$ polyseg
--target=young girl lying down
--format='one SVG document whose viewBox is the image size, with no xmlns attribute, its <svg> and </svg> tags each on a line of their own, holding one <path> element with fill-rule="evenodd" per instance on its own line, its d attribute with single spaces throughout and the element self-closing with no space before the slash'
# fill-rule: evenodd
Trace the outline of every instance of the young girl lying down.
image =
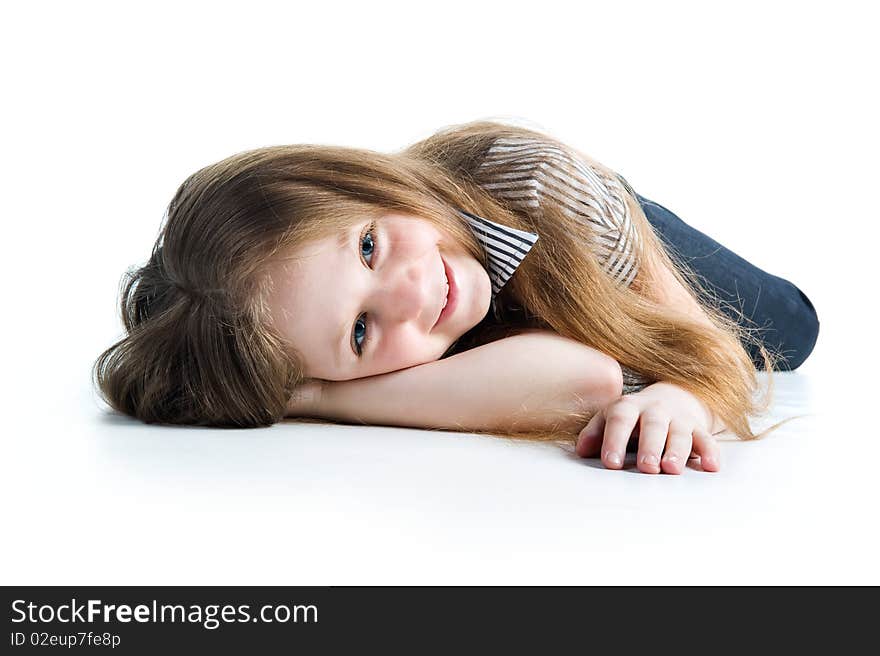
<svg viewBox="0 0 880 656">
<path fill-rule="evenodd" d="M 627 446 L 637 451 L 637 468 L 644 473 L 681 473 L 689 457 L 699 457 L 704 471 L 719 470 L 717 434 L 726 430 L 743 439 L 759 438 L 783 423 L 755 435 L 747 419 L 768 409 L 773 380 L 759 403 L 756 370 L 796 369 L 812 351 L 820 326 L 810 300 L 792 283 L 764 272 L 691 227 L 662 206 L 637 194 L 622 176 L 545 133 L 492 121 L 478 121 L 447 128 L 403 150 L 389 154 L 334 146 L 298 145 L 267 147 L 240 153 L 195 172 L 178 188 L 149 261 L 122 281 L 121 308 L 127 335 L 100 355 L 92 371 L 97 385 L 111 407 L 149 423 L 246 427 L 267 426 L 286 417 L 449 430 L 569 443 L 581 457 L 600 457 L 606 467 L 622 469 Z"/>
</svg>

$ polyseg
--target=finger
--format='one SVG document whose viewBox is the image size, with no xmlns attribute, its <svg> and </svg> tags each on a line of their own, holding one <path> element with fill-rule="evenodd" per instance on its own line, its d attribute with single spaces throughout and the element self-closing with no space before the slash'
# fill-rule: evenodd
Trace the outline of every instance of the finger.
<svg viewBox="0 0 880 656">
<path fill-rule="evenodd" d="M 639 421 L 640 431 L 637 458 L 637 468 L 644 473 L 661 473 L 660 460 L 668 437 L 670 418 L 661 411 L 649 409 L 642 412 Z"/>
<path fill-rule="evenodd" d="M 605 419 L 603 410 L 598 410 L 593 416 L 588 423 L 580 433 L 577 441 L 575 450 L 578 455 L 582 457 L 594 457 L 600 452 L 605 424 Z"/>
<path fill-rule="evenodd" d="M 624 461 L 626 446 L 638 421 L 641 407 L 636 401 L 623 397 L 608 407 L 605 412 L 605 428 L 602 449 L 602 458 L 604 466 L 614 469 L 622 469 Z"/>
<path fill-rule="evenodd" d="M 694 450 L 700 457 L 702 470 L 706 471 L 717 472 L 720 468 L 720 449 L 714 437 L 704 429 L 697 429 L 693 431 L 693 442 Z"/>
<path fill-rule="evenodd" d="M 669 433 L 669 437 L 666 444 L 666 450 L 661 462 L 662 471 L 668 474 L 679 474 L 683 472 L 691 450 L 693 438 L 692 433 L 687 426 L 673 420 L 670 425 Z"/>
</svg>

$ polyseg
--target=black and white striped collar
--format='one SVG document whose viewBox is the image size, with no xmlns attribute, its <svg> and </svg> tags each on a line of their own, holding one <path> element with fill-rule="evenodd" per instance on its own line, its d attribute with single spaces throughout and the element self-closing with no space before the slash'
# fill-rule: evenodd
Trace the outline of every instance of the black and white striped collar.
<svg viewBox="0 0 880 656">
<path fill-rule="evenodd" d="M 500 224 L 459 209 L 461 215 L 467 219 L 472 231 L 487 252 L 489 268 L 488 272 L 492 286 L 492 308 L 496 315 L 495 299 L 502 288 L 512 276 L 538 239 L 539 235 Z"/>
</svg>

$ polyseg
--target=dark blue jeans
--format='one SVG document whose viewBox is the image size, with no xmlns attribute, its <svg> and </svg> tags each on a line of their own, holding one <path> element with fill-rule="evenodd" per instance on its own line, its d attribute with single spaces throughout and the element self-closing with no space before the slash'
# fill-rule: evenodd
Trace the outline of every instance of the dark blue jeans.
<svg viewBox="0 0 880 656">
<path fill-rule="evenodd" d="M 804 362 L 813 350 L 819 331 L 819 322 L 815 308 L 809 298 L 793 283 L 765 272 L 686 223 L 662 205 L 636 194 L 647 218 L 666 246 L 675 252 L 700 278 L 700 283 L 711 290 L 722 300 L 721 311 L 747 328 L 760 330 L 754 335 L 763 342 L 765 347 L 780 354 L 785 358 L 776 365 L 779 370 L 794 370 Z M 757 368 L 763 371 L 763 362 L 757 348 L 751 344 L 743 343 Z M 744 322 L 728 304 L 740 310 L 749 321 Z"/>
</svg>

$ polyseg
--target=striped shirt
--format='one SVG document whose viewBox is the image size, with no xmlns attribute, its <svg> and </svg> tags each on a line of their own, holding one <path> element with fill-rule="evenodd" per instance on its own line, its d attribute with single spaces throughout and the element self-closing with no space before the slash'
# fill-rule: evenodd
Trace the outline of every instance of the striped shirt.
<svg viewBox="0 0 880 656">
<path fill-rule="evenodd" d="M 553 203 L 584 226 L 585 230 L 578 238 L 586 240 L 605 271 L 620 285 L 630 285 L 638 272 L 635 247 L 640 242 L 625 197 L 628 192 L 635 199 L 635 193 L 625 179 L 618 175 L 611 177 L 555 143 L 531 138 L 504 138 L 494 140 L 475 173 L 481 187 L 513 209 L 540 214 L 547 203 Z M 467 221 L 477 239 L 486 250 L 492 289 L 492 310 L 497 318 L 496 296 L 515 272 L 538 238 L 537 234 L 513 228 L 458 209 Z M 631 369 L 622 366 L 624 377 L 623 394 L 635 392 L 652 382 Z"/>
<path fill-rule="evenodd" d="M 630 188 L 620 176 L 611 176 L 586 162 L 568 149 L 549 141 L 530 138 L 496 138 L 480 163 L 476 174 L 480 185 L 513 209 L 540 215 L 548 204 L 553 204 L 584 227 L 583 232 L 575 237 L 587 241 L 604 269 L 618 284 L 629 286 L 636 276 L 638 269 L 635 252 L 638 236 L 625 199 Z"/>
</svg>

